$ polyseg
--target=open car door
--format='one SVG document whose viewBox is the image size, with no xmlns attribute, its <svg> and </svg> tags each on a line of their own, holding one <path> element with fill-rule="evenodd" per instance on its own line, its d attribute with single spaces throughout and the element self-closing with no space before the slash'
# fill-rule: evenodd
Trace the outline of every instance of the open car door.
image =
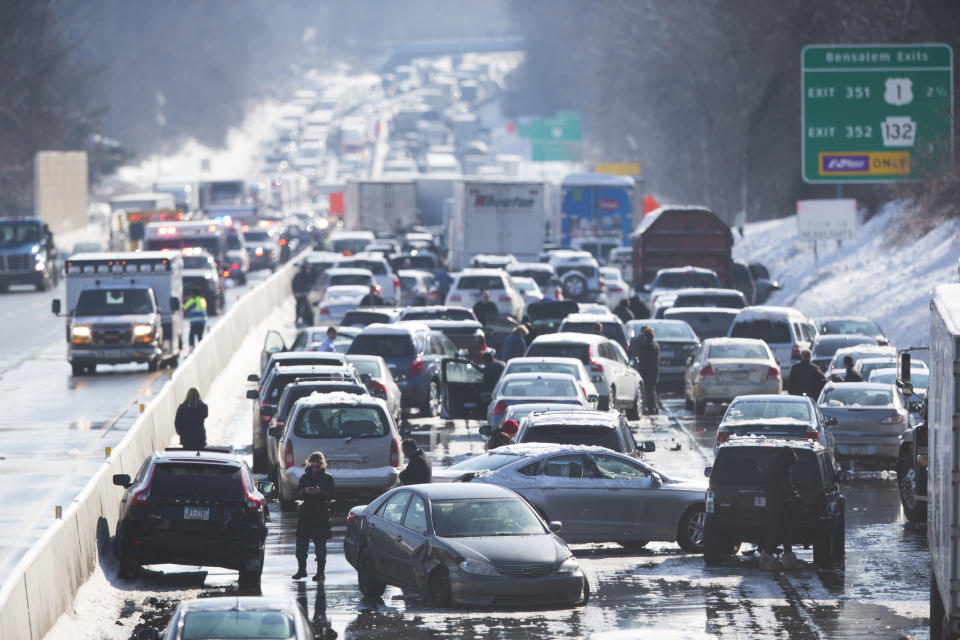
<svg viewBox="0 0 960 640">
<path fill-rule="evenodd" d="M 471 361 L 464 359 L 450 359 L 442 361 L 443 399 L 442 417 L 450 419 L 465 419 L 474 418 L 481 419 L 485 418 L 486 408 L 481 399 L 483 384 L 483 371 Z"/>
<path fill-rule="evenodd" d="M 265 372 L 264 370 L 270 357 L 274 353 L 287 351 L 288 349 L 283 338 L 279 332 L 275 330 L 268 330 L 264 340 L 264 344 L 260 356 L 260 377 L 262 378 Z"/>
</svg>

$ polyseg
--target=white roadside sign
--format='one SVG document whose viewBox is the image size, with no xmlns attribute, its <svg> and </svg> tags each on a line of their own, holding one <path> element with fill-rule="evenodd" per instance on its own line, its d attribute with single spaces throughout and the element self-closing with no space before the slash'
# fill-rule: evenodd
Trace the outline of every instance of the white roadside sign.
<svg viewBox="0 0 960 640">
<path fill-rule="evenodd" d="M 797 201 L 797 218 L 799 240 L 813 242 L 820 240 L 852 240 L 856 238 L 858 226 L 856 200 L 852 199 L 825 199 Z"/>
</svg>

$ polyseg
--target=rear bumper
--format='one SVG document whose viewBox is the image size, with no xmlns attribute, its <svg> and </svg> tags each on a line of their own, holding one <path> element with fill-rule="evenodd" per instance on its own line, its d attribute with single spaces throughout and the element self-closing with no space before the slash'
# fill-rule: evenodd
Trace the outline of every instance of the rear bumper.
<svg viewBox="0 0 960 640">
<path fill-rule="evenodd" d="M 898 435 L 846 435 L 834 432 L 835 440 L 835 456 L 838 461 L 856 461 L 889 469 L 894 469 L 898 460 L 900 444 Z"/>
<path fill-rule="evenodd" d="M 732 540 L 762 544 L 767 541 L 769 530 L 769 523 L 764 515 L 758 518 L 729 518 L 715 514 L 707 514 L 705 525 L 705 532 L 709 535 L 719 535 Z M 818 541 L 822 535 L 838 528 L 839 524 L 839 517 L 796 520 L 792 523 L 791 537 L 794 545 L 811 545 Z"/>
<path fill-rule="evenodd" d="M 227 569 L 254 568 L 251 564 L 258 564 L 260 556 L 264 549 L 265 531 L 257 528 L 250 528 L 241 535 L 236 537 L 216 536 L 193 533 L 166 532 L 161 535 L 153 534 L 141 537 L 125 534 L 121 543 L 126 551 L 141 564 L 173 564 L 222 567 Z"/>
<path fill-rule="evenodd" d="M 750 394 L 780 394 L 782 390 L 780 380 L 772 379 L 760 383 L 750 382 L 739 384 L 730 383 L 726 384 L 701 384 L 695 390 L 696 399 L 700 402 L 729 402 L 739 395 Z"/>
</svg>

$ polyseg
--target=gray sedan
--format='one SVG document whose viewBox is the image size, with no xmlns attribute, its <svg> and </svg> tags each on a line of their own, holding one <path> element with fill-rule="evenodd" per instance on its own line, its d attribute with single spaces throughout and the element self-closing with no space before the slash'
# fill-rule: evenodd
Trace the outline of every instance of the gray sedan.
<svg viewBox="0 0 960 640">
<path fill-rule="evenodd" d="M 559 535 L 568 543 L 616 542 L 628 548 L 641 548 L 650 540 L 675 541 L 687 552 L 702 553 L 705 482 L 668 477 L 634 458 L 600 447 L 548 444 L 520 444 L 501 447 L 434 473 L 434 481 L 465 481 L 499 485 L 512 489 L 521 495 L 545 517 L 562 521 L 564 526 Z"/>
<path fill-rule="evenodd" d="M 359 590 L 366 597 L 380 597 L 388 584 L 425 595 L 432 604 L 444 606 L 452 602 L 474 605 L 512 607 L 536 604 L 575 606 L 586 604 L 590 594 L 589 582 L 566 544 L 553 532 L 563 527 L 560 522 L 547 523 L 519 496 L 511 490 L 489 484 L 444 483 L 406 486 L 391 490 L 365 506 L 352 508 L 347 517 L 343 555 L 357 569 Z"/>
<path fill-rule="evenodd" d="M 855 462 L 861 466 L 883 469 L 896 469 L 899 450 L 899 437 L 909 425 L 909 410 L 901 393 L 895 385 L 874 383 L 839 383 L 829 382 L 823 389 L 817 403 L 825 416 L 835 418 L 839 424 L 830 428 L 836 440 L 836 459 L 842 466 L 849 467 Z"/>
<path fill-rule="evenodd" d="M 488 407 L 487 420 L 492 427 L 498 427 L 507 408 L 515 404 L 535 402 L 579 405 L 585 409 L 590 408 L 591 403 L 582 387 L 572 375 L 561 373 L 518 373 L 504 376 L 500 381 Z"/>
</svg>

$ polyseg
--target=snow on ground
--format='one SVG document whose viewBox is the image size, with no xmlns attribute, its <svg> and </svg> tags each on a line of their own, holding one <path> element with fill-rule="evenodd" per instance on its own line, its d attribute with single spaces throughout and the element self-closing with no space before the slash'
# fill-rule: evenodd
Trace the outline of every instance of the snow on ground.
<svg viewBox="0 0 960 640">
<path fill-rule="evenodd" d="M 929 318 L 928 307 L 932 288 L 939 284 L 957 281 L 957 261 L 960 256 L 960 220 L 951 220 L 919 238 L 904 237 L 902 222 L 909 206 L 902 202 L 892 202 L 860 227 L 857 238 L 838 247 L 835 242 L 820 243 L 818 267 L 814 259 L 813 244 L 797 240 L 796 216 L 746 225 L 744 239 L 735 233 L 734 258 L 764 263 L 783 288 L 772 295 L 766 304 L 792 306 L 815 318 L 826 315 L 864 315 L 878 322 L 893 344 L 899 347 L 927 345 L 929 341 Z M 926 356 L 922 353 L 917 356 L 926 361 Z"/>
</svg>

